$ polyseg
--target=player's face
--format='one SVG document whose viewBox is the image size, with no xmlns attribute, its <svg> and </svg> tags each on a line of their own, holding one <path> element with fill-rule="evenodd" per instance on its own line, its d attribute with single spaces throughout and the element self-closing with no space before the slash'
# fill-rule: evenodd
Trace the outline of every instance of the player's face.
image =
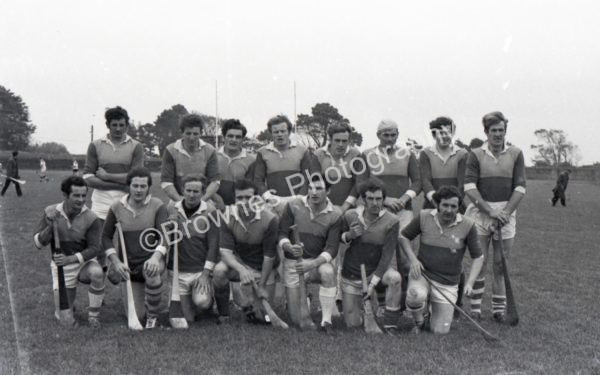
<svg viewBox="0 0 600 375">
<path fill-rule="evenodd" d="M 136 203 L 142 203 L 146 198 L 148 194 L 149 190 L 149 185 L 147 177 L 133 177 L 129 186 L 130 190 L 130 195 Z"/>
<path fill-rule="evenodd" d="M 183 194 L 184 199 L 184 203 L 189 207 L 193 207 L 199 205 L 201 201 L 202 193 L 202 189 L 203 187 L 201 181 L 190 181 L 185 184 Z"/>
<path fill-rule="evenodd" d="M 501 147 L 505 144 L 506 128 L 504 122 L 499 123 L 489 127 L 486 133 L 488 142 L 489 145 L 497 147 Z"/>
<path fill-rule="evenodd" d="M 383 206 L 383 193 L 380 189 L 374 192 L 366 191 L 364 200 L 365 202 L 365 207 L 368 212 L 377 216 L 381 210 Z"/>
<path fill-rule="evenodd" d="M 452 131 L 452 127 L 450 126 L 442 126 L 442 128 L 440 129 L 436 129 L 435 136 L 436 143 L 439 148 L 445 148 L 449 147 L 452 143 L 453 134 Z"/>
<path fill-rule="evenodd" d="M 224 146 L 226 150 L 231 151 L 240 151 L 242 147 L 243 138 L 243 134 L 242 130 L 238 129 L 231 129 L 227 131 L 224 142 Z"/>
<path fill-rule="evenodd" d="M 243 190 L 235 189 L 235 199 L 236 205 L 240 206 L 243 210 L 247 211 L 251 210 L 256 206 L 250 204 L 251 200 L 255 196 L 255 192 L 253 188 L 246 189 L 241 189 Z"/>
<path fill-rule="evenodd" d="M 120 140 L 124 139 L 127 132 L 128 125 L 127 121 L 123 118 L 119 119 L 112 119 L 108 125 L 109 131 L 109 135 L 112 140 Z"/>
<path fill-rule="evenodd" d="M 325 181 L 318 181 L 313 181 L 309 183 L 308 190 L 308 198 L 309 202 L 315 205 L 319 205 L 327 200 L 327 191 L 325 185 Z"/>
<path fill-rule="evenodd" d="M 399 134 L 397 129 L 388 129 L 377 133 L 377 137 L 379 138 L 381 147 L 382 146 L 394 146 L 396 143 L 398 138 L 398 134 Z"/>
<path fill-rule="evenodd" d="M 346 152 L 348 148 L 350 138 L 350 134 L 347 132 L 343 132 L 339 133 L 334 133 L 330 140 L 331 148 L 330 152 L 334 155 L 338 157 L 343 156 Z"/>
<path fill-rule="evenodd" d="M 182 140 L 184 147 L 188 149 L 192 149 L 196 147 L 201 134 L 201 130 L 200 127 L 187 127 L 189 128 L 185 128 L 182 134 Z"/>
<path fill-rule="evenodd" d="M 286 122 L 284 122 L 277 124 L 271 126 L 271 133 L 273 140 L 275 146 L 286 146 L 289 142 L 289 136 L 290 136 Z"/>
<path fill-rule="evenodd" d="M 87 193 L 87 186 L 71 186 L 71 191 L 66 198 L 66 202 L 68 209 L 72 212 L 80 212 L 84 205 L 85 205 Z"/>
<path fill-rule="evenodd" d="M 442 199 L 438 205 L 438 211 L 440 215 L 441 219 L 444 223 L 449 224 L 455 221 L 459 208 L 459 197 L 453 197 L 448 199 Z"/>
</svg>

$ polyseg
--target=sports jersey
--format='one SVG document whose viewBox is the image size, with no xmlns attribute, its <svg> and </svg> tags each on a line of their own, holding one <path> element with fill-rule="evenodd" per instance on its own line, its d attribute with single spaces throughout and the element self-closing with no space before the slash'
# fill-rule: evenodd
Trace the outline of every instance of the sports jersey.
<svg viewBox="0 0 600 375">
<path fill-rule="evenodd" d="M 257 211 L 255 215 L 247 222 L 241 220 L 238 206 L 228 206 L 231 211 L 230 219 L 228 223 L 223 223 L 220 227 L 220 248 L 231 251 L 236 255 L 247 265 L 256 270 L 261 271 L 263 263 L 263 257 L 276 258 L 276 250 L 279 220 L 277 216 L 268 210 Z"/>
<path fill-rule="evenodd" d="M 525 194 L 526 190 L 526 184 L 524 158 L 521 150 L 514 146 L 504 147 L 497 159 L 489 149 L 487 141 L 482 147 L 472 150 L 468 157 L 466 166 L 464 191 L 477 189 L 480 193 L 483 199 L 488 202 L 504 202 L 509 200 L 514 190 Z"/>
<path fill-rule="evenodd" d="M 304 246 L 302 257 L 305 259 L 314 259 L 321 255 L 330 261 L 337 255 L 339 244 L 342 211 L 328 200 L 326 207 L 320 212 L 314 213 L 310 207 L 306 196 L 301 196 L 293 199 L 286 204 L 280 223 L 279 230 L 279 244 L 282 245 L 286 242 L 294 239 L 290 229 L 290 225 L 296 225 L 300 240 Z M 291 255 L 286 252 L 285 257 L 289 259 L 294 259 Z"/>
<path fill-rule="evenodd" d="M 458 213 L 455 221 L 446 228 L 441 226 L 436 215 L 439 211 L 434 210 L 422 210 L 402 231 L 402 235 L 410 241 L 421 235 L 418 257 L 424 268 L 423 272 L 431 279 L 445 285 L 458 285 L 462 270 L 462 262 L 467 246 L 472 259 L 480 257 L 483 253 L 478 239 L 475 221 Z"/>
<path fill-rule="evenodd" d="M 161 174 L 161 186 L 163 189 L 173 184 L 179 195 L 182 195 L 182 182 L 185 177 L 191 176 L 198 177 L 202 176 L 206 178 L 208 184 L 214 181 L 220 181 L 218 162 L 217 159 L 217 152 L 213 146 L 199 139 L 199 148 L 191 154 L 183 147 L 182 140 L 180 139 L 166 147 L 163 156 Z"/>
<path fill-rule="evenodd" d="M 202 201 L 196 212 L 192 213 L 190 217 L 186 215 L 183 205 L 183 201 L 179 201 L 168 206 L 169 216 L 170 220 L 176 220 L 178 224 L 178 229 L 184 236 L 178 244 L 178 266 L 180 272 L 198 273 L 206 269 L 212 270 L 217 262 L 219 243 L 219 230 L 216 224 L 214 223 L 216 211 L 215 207 L 210 203 Z M 167 268 L 173 270 L 173 257 L 170 257 Z"/>
<path fill-rule="evenodd" d="M 336 160 L 327 147 L 320 148 L 314 152 L 319 164 L 320 170 L 325 179 L 331 184 L 330 190 L 328 196 L 332 203 L 339 206 L 346 202 L 354 204 L 357 198 L 357 190 L 356 185 L 363 181 L 367 173 L 366 164 L 360 151 L 355 146 L 350 146 L 340 160 Z"/>
<path fill-rule="evenodd" d="M 296 195 L 305 195 L 307 192 L 308 182 L 307 173 L 317 172 L 318 168 L 311 151 L 294 139 L 290 139 L 290 147 L 283 151 L 279 151 L 272 142 L 267 145 L 260 148 L 257 153 L 254 175 L 254 181 L 258 188 L 260 194 L 267 198 L 269 190 L 274 190 L 274 194 L 278 196 L 285 197 Z M 290 177 L 290 186 L 285 178 L 299 173 L 301 176 Z M 296 185 L 301 185 L 292 191 L 289 188 Z"/>
<path fill-rule="evenodd" d="M 387 196 L 394 198 L 398 198 L 406 194 L 413 200 L 421 191 L 421 182 L 419 166 L 415 157 L 409 149 L 395 146 L 387 148 L 385 154 L 378 145 L 364 152 L 366 162 L 369 168 L 369 175 L 379 178 L 383 182 L 386 189 Z M 406 204 L 406 209 L 410 210 L 412 206 L 410 201 Z"/>
<path fill-rule="evenodd" d="M 75 255 L 80 264 L 99 255 L 101 251 L 100 242 L 102 228 L 102 224 L 96 215 L 84 205 L 82 210 L 70 220 L 64 210 L 64 202 L 45 207 L 45 209 L 34 236 L 34 243 L 37 248 L 41 248 L 49 244 L 41 240 L 39 235 L 48 225 L 47 217 L 54 217 L 58 227 L 61 253 L 70 256 Z M 51 244 L 54 251 L 54 243 L 52 239 Z M 60 215 L 55 217 L 57 211 Z"/>
<path fill-rule="evenodd" d="M 86 179 L 96 175 L 98 168 L 102 168 L 108 173 L 128 173 L 131 169 L 144 166 L 144 158 L 143 145 L 126 134 L 125 140 L 118 144 L 114 144 L 108 136 L 91 142 L 87 150 L 85 166 L 83 172 L 83 178 Z M 105 190 L 93 189 L 91 200 L 92 203 L 91 208 L 98 217 L 104 220 L 112 203 L 123 197 L 126 193 L 120 190 Z"/>
<path fill-rule="evenodd" d="M 113 246 L 112 240 L 116 230 L 115 223 L 121 223 L 126 249 L 129 266 L 130 270 L 142 264 L 151 257 L 155 250 L 160 252 L 166 255 L 166 250 L 163 245 L 159 245 L 160 239 L 157 234 L 151 236 L 148 230 L 153 228 L 162 234 L 162 229 L 161 225 L 168 220 L 168 214 L 166 206 L 157 198 L 152 197 L 148 195 L 144 202 L 141 211 L 136 214 L 135 210 L 129 205 L 128 200 L 129 196 L 128 194 L 113 204 L 109 210 L 103 230 L 102 243 L 104 249 L 107 257 L 112 254 L 117 253 L 117 250 Z M 122 252 L 118 251 L 118 257 L 123 262 Z"/>
<path fill-rule="evenodd" d="M 466 160 L 469 153 L 465 150 L 454 146 L 451 153 L 446 160 L 437 150 L 436 146 L 432 146 L 424 149 L 420 154 L 419 161 L 423 191 L 426 197 L 424 208 L 433 208 L 431 201 L 431 197 L 440 186 L 447 185 L 458 187 L 462 191 L 464 184 L 464 179 Z"/>
<path fill-rule="evenodd" d="M 256 155 L 248 154 L 246 150 L 243 148 L 239 155 L 231 158 L 226 154 L 223 147 L 218 151 L 217 156 L 218 164 L 221 180 L 218 192 L 219 196 L 223 199 L 225 205 L 231 205 L 235 203 L 235 198 L 234 183 L 237 181 L 245 178 L 252 179 L 253 175 L 253 170 L 251 167 L 256 159 Z"/>
<path fill-rule="evenodd" d="M 342 269 L 342 276 L 347 279 L 354 280 L 361 280 L 361 264 L 365 265 L 367 276 L 373 275 L 380 279 L 389 267 L 397 245 L 399 228 L 399 221 L 397 217 L 384 209 L 380 211 L 378 216 L 375 220 L 368 224 L 364 221 L 364 214 L 365 206 L 360 206 L 355 209 L 351 209 L 345 212 L 343 216 L 342 227 L 342 233 L 349 231 L 350 225 L 355 222 L 359 222 L 363 227 L 363 234 L 359 237 L 351 241 L 344 257 Z"/>
</svg>

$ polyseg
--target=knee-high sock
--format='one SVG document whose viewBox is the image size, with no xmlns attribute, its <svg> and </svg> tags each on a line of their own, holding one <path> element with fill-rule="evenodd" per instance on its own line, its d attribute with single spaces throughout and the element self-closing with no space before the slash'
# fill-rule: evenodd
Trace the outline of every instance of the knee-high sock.
<svg viewBox="0 0 600 375">
<path fill-rule="evenodd" d="M 145 286 L 145 305 L 148 317 L 157 317 L 159 314 L 161 298 L 162 279 L 159 284 L 155 286 L 149 286 L 147 283 Z"/>
<path fill-rule="evenodd" d="M 325 287 L 321 286 L 319 290 L 319 300 L 321 305 L 322 313 L 322 324 L 325 322 L 331 323 L 331 319 L 335 305 L 335 300 L 337 287 Z"/>
<path fill-rule="evenodd" d="M 105 289 L 103 285 L 99 290 L 90 285 L 88 293 L 89 301 L 88 315 L 91 317 L 98 317 L 100 313 L 100 309 L 103 301 Z"/>
<path fill-rule="evenodd" d="M 400 306 L 400 310 L 403 311 L 407 309 L 406 302 L 408 284 L 408 275 L 402 275 L 401 294 Z"/>
<path fill-rule="evenodd" d="M 473 293 L 471 297 L 471 312 L 481 313 L 481 304 L 484 291 L 485 283 L 485 278 L 477 278 L 473 285 Z"/>
<path fill-rule="evenodd" d="M 214 293 L 218 311 L 221 316 L 229 316 L 229 299 L 230 293 L 229 282 L 226 287 L 219 288 L 215 288 Z"/>
<path fill-rule="evenodd" d="M 504 312 L 506 308 L 506 296 L 504 295 L 492 295 L 492 312 L 495 313 L 504 313 Z"/>
</svg>

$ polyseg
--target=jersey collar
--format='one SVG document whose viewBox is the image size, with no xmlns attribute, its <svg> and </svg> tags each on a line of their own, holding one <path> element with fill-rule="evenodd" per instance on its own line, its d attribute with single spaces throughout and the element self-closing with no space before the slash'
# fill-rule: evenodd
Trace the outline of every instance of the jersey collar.
<svg viewBox="0 0 600 375">
<path fill-rule="evenodd" d="M 174 144 L 174 149 L 190 158 L 192 157 L 183 146 L 182 141 L 182 139 L 178 139 Z M 198 140 L 199 144 L 198 150 L 202 149 L 206 144 L 202 139 L 200 139 Z"/>
</svg>

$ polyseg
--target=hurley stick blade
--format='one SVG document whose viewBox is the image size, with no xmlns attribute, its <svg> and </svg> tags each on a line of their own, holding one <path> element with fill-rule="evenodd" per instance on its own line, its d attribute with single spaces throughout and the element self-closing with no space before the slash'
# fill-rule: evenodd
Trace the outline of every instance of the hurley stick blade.
<svg viewBox="0 0 600 375">
<path fill-rule="evenodd" d="M 64 275 L 64 271 L 63 266 L 57 266 L 59 302 L 59 321 L 63 326 L 70 327 L 75 326 L 75 321 L 72 310 L 70 307 L 67 291 Z M 61 253 L 59 234 L 58 228 L 58 224 L 55 219 L 52 223 L 54 246 L 54 253 Z"/>
<path fill-rule="evenodd" d="M 370 300 L 367 296 L 368 287 L 367 282 L 367 278 L 365 265 L 361 263 L 361 277 L 363 293 L 363 307 L 364 309 L 363 320 L 365 332 L 370 333 L 374 333 L 378 334 L 383 333 L 376 321 L 374 314 L 373 307 Z"/>
<path fill-rule="evenodd" d="M 179 288 L 178 269 L 178 241 L 175 241 L 173 248 L 173 270 L 172 291 L 170 304 L 169 309 L 169 321 L 172 327 L 178 329 L 188 329 L 188 324 L 184 316 L 183 311 L 181 305 Z M 177 234 L 177 223 L 175 223 L 175 231 Z"/>
<path fill-rule="evenodd" d="M 500 225 L 498 225 L 497 229 L 499 237 L 499 241 L 503 273 L 505 287 L 507 307 L 506 310 L 506 321 L 509 325 L 514 326 L 518 325 L 519 321 L 519 317 L 514 296 L 513 290 L 512 288 L 505 255 Z"/>
<path fill-rule="evenodd" d="M 127 309 L 128 325 L 129 329 L 134 330 L 144 330 L 138 318 L 135 306 L 131 281 L 129 277 L 128 279 L 127 277 L 125 289 L 126 287 Z M 126 250 L 124 237 L 122 227 L 120 223 L 116 223 L 116 226 L 124 265 L 128 268 L 128 262 Z"/>
<path fill-rule="evenodd" d="M 284 329 L 288 329 L 289 327 L 275 312 L 272 308 L 267 300 L 258 296 L 258 287 L 255 281 L 252 282 L 252 287 L 254 294 L 255 298 L 260 301 L 263 308 L 268 315 L 271 321 L 271 324 L 275 327 Z"/>
</svg>

